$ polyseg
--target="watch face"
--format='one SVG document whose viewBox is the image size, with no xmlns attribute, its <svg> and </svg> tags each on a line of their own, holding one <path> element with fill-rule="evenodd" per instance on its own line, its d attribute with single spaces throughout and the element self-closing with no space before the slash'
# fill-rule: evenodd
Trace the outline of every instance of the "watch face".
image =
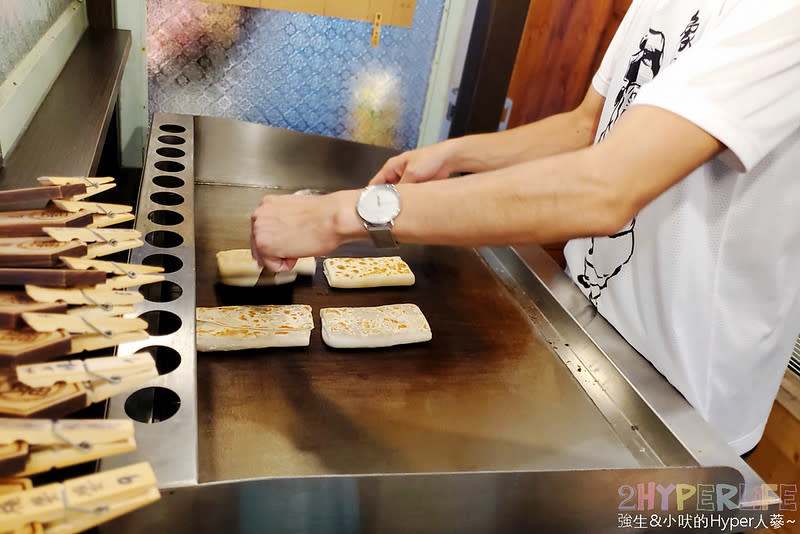
<svg viewBox="0 0 800 534">
<path fill-rule="evenodd" d="M 391 222 L 400 213 L 400 198 L 398 193 L 394 186 L 390 185 L 377 185 L 373 186 L 369 186 L 362 192 L 357 205 L 358 214 L 366 221 L 373 224 L 385 224 Z"/>
</svg>

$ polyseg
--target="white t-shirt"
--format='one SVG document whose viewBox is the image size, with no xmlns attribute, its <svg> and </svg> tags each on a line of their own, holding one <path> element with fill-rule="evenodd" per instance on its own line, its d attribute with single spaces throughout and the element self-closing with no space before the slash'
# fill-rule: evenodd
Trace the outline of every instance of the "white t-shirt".
<svg viewBox="0 0 800 534">
<path fill-rule="evenodd" d="M 594 88 L 607 98 L 596 136 L 599 143 L 628 105 L 648 104 L 674 112 L 709 132 L 728 147 L 724 153 L 705 164 L 646 206 L 631 223 L 612 237 L 572 240 L 564 250 L 572 277 L 605 318 L 675 386 L 723 438 L 740 454 L 755 446 L 761 436 L 800 326 L 800 0 L 634 0 L 594 79 Z M 659 136 L 658 123 L 641 135 Z"/>
</svg>

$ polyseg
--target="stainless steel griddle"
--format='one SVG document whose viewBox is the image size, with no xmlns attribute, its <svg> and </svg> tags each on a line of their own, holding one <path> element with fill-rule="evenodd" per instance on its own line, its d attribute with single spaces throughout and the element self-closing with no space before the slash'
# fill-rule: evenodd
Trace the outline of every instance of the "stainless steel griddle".
<svg viewBox="0 0 800 534">
<path fill-rule="evenodd" d="M 527 474 L 520 487 L 535 484 L 536 475 L 559 484 L 597 484 L 627 473 L 663 477 L 665 469 L 678 469 L 699 480 L 761 481 L 711 430 L 679 394 L 603 320 L 539 246 L 481 249 L 404 245 L 398 251 L 418 277 L 414 287 L 349 290 L 329 289 L 319 263 L 315 275 L 286 286 L 245 289 L 225 287 L 216 282 L 216 251 L 249 246 L 249 217 L 263 195 L 362 187 L 393 151 L 380 148 L 225 119 L 162 114 L 155 116 L 141 194 L 137 227 L 150 237 L 148 245 L 133 252 L 132 261 L 175 255 L 183 265 L 167 275 L 167 284 L 147 294 L 154 339 L 121 348 L 126 353 L 159 343 L 181 352 L 180 365 L 151 384 L 175 392 L 180 399 L 178 412 L 168 418 L 163 405 L 175 400 L 162 391 L 112 402 L 110 414 L 163 422 L 137 424 L 137 452 L 103 462 L 109 467 L 141 460 L 152 461 L 162 487 L 186 489 L 175 493 L 175 510 L 212 493 L 186 494 L 212 484 L 219 496 L 223 487 L 279 491 L 268 481 L 297 480 L 293 491 L 317 491 L 321 476 L 351 481 L 364 491 L 364 476 L 388 477 L 386 484 L 408 484 L 447 488 L 455 475 Z M 310 347 L 196 354 L 194 348 L 193 306 L 290 303 L 311 305 L 316 319 Z M 333 350 L 323 344 L 319 330 L 319 308 L 330 306 L 369 306 L 403 302 L 417 303 L 431 322 L 432 342 L 380 350 Z M 379 255 L 369 243 L 352 243 L 335 250 L 330 256 Z M 168 333 L 169 317 L 158 312 L 179 316 L 179 327 Z M 178 213 L 183 220 L 152 214 L 167 211 Z M 244 484 L 245 479 L 258 479 L 270 487 Z M 169 522 L 168 508 L 163 508 L 160 521 Z"/>
</svg>

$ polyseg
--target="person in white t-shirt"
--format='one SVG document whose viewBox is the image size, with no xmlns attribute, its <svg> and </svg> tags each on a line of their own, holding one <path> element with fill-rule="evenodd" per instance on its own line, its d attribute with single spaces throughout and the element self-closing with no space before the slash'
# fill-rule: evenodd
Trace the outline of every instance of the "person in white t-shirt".
<svg viewBox="0 0 800 534">
<path fill-rule="evenodd" d="M 413 150 L 389 159 L 370 183 L 395 185 L 403 206 L 391 229 L 397 241 L 471 246 L 570 240 L 565 250 L 571 276 L 604 317 L 674 385 L 740 455 L 757 445 L 800 328 L 800 26 L 800 0 L 634 0 L 579 108 L 504 132 L 468 136 Z M 274 272 L 289 269 L 297 257 L 327 253 L 342 243 L 367 237 L 364 222 L 354 208 L 361 191 L 342 191 L 318 197 L 266 196 L 252 218 L 252 250 L 261 264 Z M 443 180 L 457 172 L 470 172 L 467 176 Z"/>
</svg>

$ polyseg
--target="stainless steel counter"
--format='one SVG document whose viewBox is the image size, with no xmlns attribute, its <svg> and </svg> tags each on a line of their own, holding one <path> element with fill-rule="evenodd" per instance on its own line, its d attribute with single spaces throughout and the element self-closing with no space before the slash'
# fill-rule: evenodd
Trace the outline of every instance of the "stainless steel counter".
<svg viewBox="0 0 800 534">
<path fill-rule="evenodd" d="M 399 252 L 418 276 L 414 287 L 350 291 L 329 289 L 319 266 L 315 276 L 285 287 L 236 290 L 216 285 L 215 251 L 248 246 L 249 216 L 263 194 L 289 194 L 301 189 L 324 191 L 361 187 L 393 151 L 225 119 L 157 114 L 154 120 L 140 203 L 139 226 L 145 233 L 173 231 L 184 238 L 175 246 L 162 234 L 136 253 L 142 258 L 176 252 L 183 265 L 166 276 L 181 292 L 167 286 L 141 309 L 175 312 L 182 321 L 178 330 L 156 339 L 181 351 L 181 365 L 153 382 L 179 394 L 181 406 L 172 417 L 164 417 L 156 395 L 112 402 L 111 414 L 135 413 L 140 419 L 163 422 L 137 424 L 138 451 L 103 463 L 109 467 L 140 460 L 152 461 L 162 487 L 174 488 L 159 506 L 158 520 L 173 525 L 167 502 L 176 510 L 213 497 L 224 500 L 251 494 L 278 500 L 321 492 L 329 499 L 340 499 L 347 486 L 347 506 L 357 506 L 360 527 L 387 522 L 363 522 L 364 506 L 378 502 L 376 492 L 416 492 L 414 499 L 449 502 L 448 512 L 430 510 L 431 517 L 445 518 L 491 488 L 491 503 L 501 497 L 509 516 L 531 526 L 530 506 L 553 507 L 555 498 L 572 498 L 577 509 L 596 510 L 599 502 L 613 507 L 621 480 L 684 480 L 760 484 L 760 479 L 709 428 L 679 394 L 598 315 L 583 296 L 539 247 L 475 249 L 404 245 Z M 194 305 L 299 303 L 313 305 L 316 325 L 309 348 L 194 354 Z M 427 314 L 434 336 L 430 343 L 382 350 L 331 350 L 320 341 L 318 313 L 321 307 L 372 305 L 414 301 Z M 354 243 L 335 251 L 333 255 L 376 255 L 367 243 Z M 607 488 L 610 498 L 574 493 L 574 487 Z M 179 222 L 153 213 L 173 210 L 184 218 Z M 155 344 L 151 341 L 122 348 L 124 353 Z M 556 496 L 542 497 L 541 484 L 552 486 Z M 229 510 L 214 517 L 230 521 Z M 322 512 L 328 522 L 340 517 Z"/>
</svg>

